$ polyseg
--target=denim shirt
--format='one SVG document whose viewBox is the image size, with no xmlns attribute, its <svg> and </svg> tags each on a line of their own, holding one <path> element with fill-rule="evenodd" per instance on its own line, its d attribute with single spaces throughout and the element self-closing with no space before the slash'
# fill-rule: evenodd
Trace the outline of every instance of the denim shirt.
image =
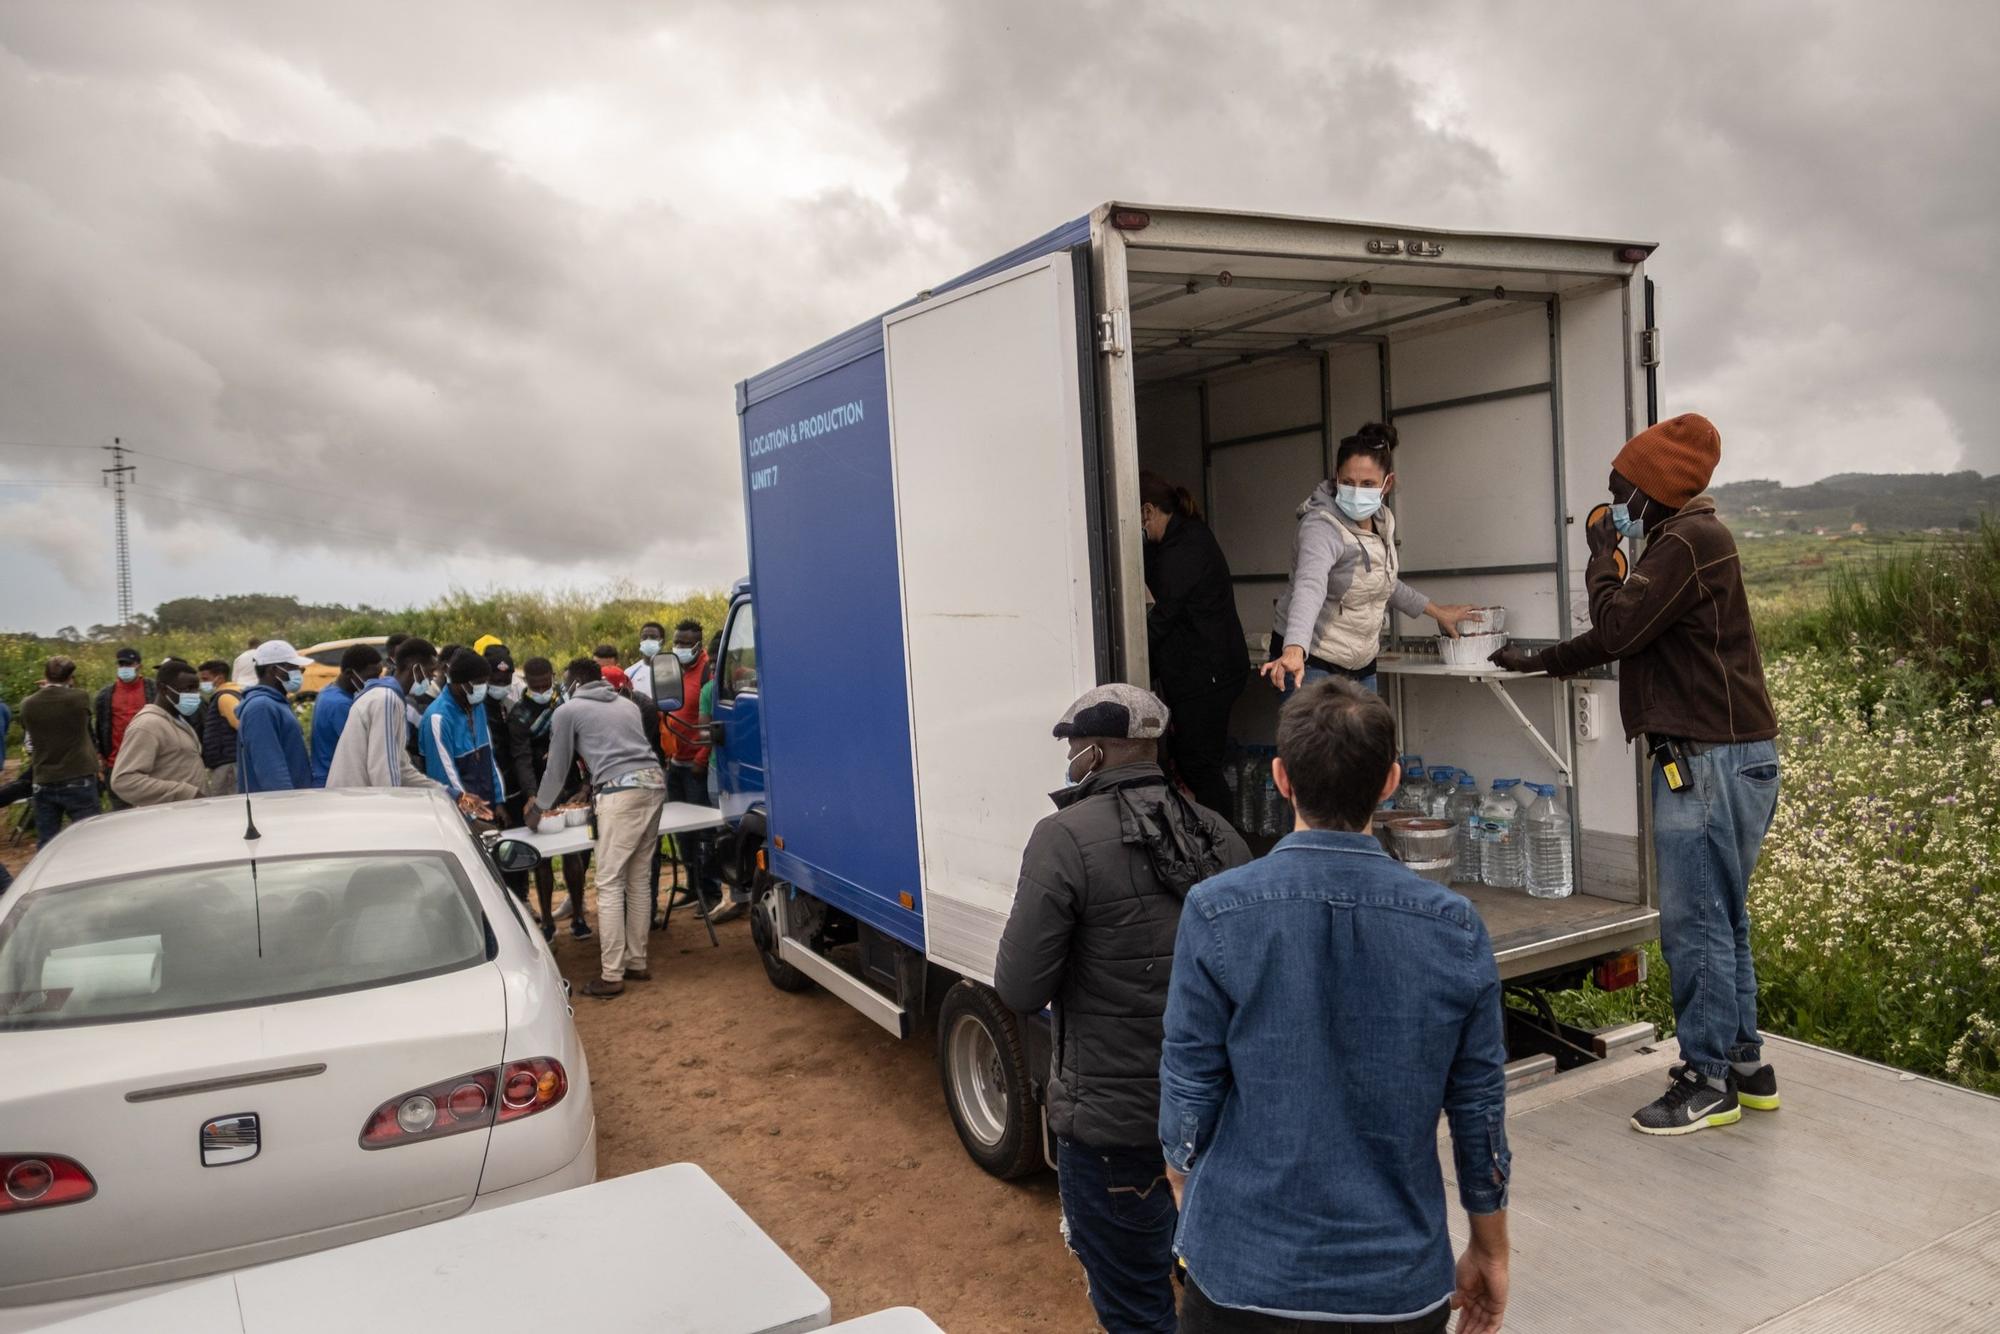
<svg viewBox="0 0 2000 1334">
<path fill-rule="evenodd" d="M 1504 1045 L 1498 969 L 1484 924 L 1464 897 L 1414 874 L 1388 856 L 1370 833 L 1308 831 L 1285 837 L 1269 857 L 1211 878 L 1190 891 L 1182 914 L 1164 1024 L 1159 1131 L 1166 1162 L 1189 1176 L 1175 1248 L 1197 1283 L 1216 1303 L 1306 1318 L 1384 1320 L 1424 1314 L 1452 1293 L 1455 1273 L 1436 1138 L 1440 1112 L 1449 1118 L 1461 1204 L 1471 1214 L 1504 1209 L 1511 1159 L 1505 1136 Z"/>
</svg>

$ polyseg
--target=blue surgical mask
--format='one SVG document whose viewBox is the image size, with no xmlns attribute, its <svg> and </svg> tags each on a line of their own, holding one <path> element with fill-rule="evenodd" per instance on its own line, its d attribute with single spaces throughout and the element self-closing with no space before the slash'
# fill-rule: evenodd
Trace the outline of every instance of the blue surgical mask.
<svg viewBox="0 0 2000 1334">
<path fill-rule="evenodd" d="M 697 656 L 697 650 L 691 647 L 683 646 L 676 646 L 673 651 L 674 656 L 683 666 L 690 665 L 694 662 Z"/>
<path fill-rule="evenodd" d="M 211 681 L 201 681 L 199 687 L 200 695 L 204 697 L 212 696 L 215 691 L 216 687 L 215 683 Z"/>
<path fill-rule="evenodd" d="M 1084 779 L 1074 776 L 1074 768 L 1077 762 L 1090 756 L 1090 751 L 1098 748 L 1093 746 L 1073 756 L 1066 756 L 1063 773 L 1063 778 L 1060 788 L 1066 790 L 1078 786 Z M 1087 771 L 1084 777 L 1089 776 Z M 1093 765 L 1097 762 L 1092 760 Z"/>
<path fill-rule="evenodd" d="M 1381 507 L 1383 500 L 1381 488 L 1336 484 L 1336 502 L 1340 510 L 1356 522 L 1364 521 L 1373 516 Z"/>
<path fill-rule="evenodd" d="M 482 703 L 487 699 L 488 685 L 484 681 L 467 687 L 467 700 L 470 705 L 477 705 Z"/>
<path fill-rule="evenodd" d="M 1642 536 L 1644 527 L 1643 520 L 1631 516 L 1628 503 L 1623 502 L 1612 503 L 1610 510 L 1610 519 L 1617 532 L 1623 537 L 1629 540 L 1639 540 Z"/>
<path fill-rule="evenodd" d="M 183 692 L 177 696 L 176 703 L 177 711 L 184 717 L 191 717 L 201 708 L 202 700 L 200 694 L 192 694 Z"/>
<path fill-rule="evenodd" d="M 286 683 L 286 690 L 290 693 L 298 693 L 303 689 L 304 681 L 304 675 L 303 670 L 295 667 L 290 670 Z"/>
<path fill-rule="evenodd" d="M 656 638 L 647 638 L 641 640 L 639 644 L 639 651 L 642 657 L 650 659 L 656 656 L 662 648 L 662 641 Z"/>
<path fill-rule="evenodd" d="M 438 692 L 438 688 L 434 680 L 427 677 L 419 677 L 410 687 L 409 694 L 414 698 L 423 698 L 434 697 Z"/>
<path fill-rule="evenodd" d="M 547 705 L 553 698 L 555 692 L 551 689 L 547 691 L 525 691 L 525 697 L 532 702 L 539 705 Z"/>
<path fill-rule="evenodd" d="M 119 681 L 128 683 L 137 679 L 138 669 L 134 666 L 120 666 L 115 669 Z"/>
</svg>

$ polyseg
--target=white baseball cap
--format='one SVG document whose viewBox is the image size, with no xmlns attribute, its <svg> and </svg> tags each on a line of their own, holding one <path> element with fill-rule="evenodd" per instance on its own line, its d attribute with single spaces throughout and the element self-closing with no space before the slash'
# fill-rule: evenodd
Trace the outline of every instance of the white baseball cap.
<svg viewBox="0 0 2000 1334">
<path fill-rule="evenodd" d="M 254 650 L 253 661 L 256 666 L 287 665 L 305 667 L 311 664 L 288 641 L 270 640 L 261 644 Z"/>
</svg>

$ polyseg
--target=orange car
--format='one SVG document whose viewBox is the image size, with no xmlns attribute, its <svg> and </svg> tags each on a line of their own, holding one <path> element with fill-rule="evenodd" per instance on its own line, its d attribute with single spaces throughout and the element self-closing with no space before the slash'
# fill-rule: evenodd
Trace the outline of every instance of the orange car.
<svg viewBox="0 0 2000 1334">
<path fill-rule="evenodd" d="M 373 636 L 324 642 L 304 649 L 303 654 L 311 663 L 304 670 L 304 685 L 300 693 L 302 698 L 314 696 L 338 678 L 343 655 L 348 648 L 362 643 L 382 648 L 387 643 L 387 636 Z"/>
</svg>

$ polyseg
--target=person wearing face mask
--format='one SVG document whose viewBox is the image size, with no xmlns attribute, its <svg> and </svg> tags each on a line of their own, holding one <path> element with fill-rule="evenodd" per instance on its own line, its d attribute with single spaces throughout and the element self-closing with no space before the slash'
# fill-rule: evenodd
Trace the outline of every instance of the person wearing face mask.
<svg viewBox="0 0 2000 1334">
<path fill-rule="evenodd" d="M 1035 827 L 1024 852 L 1017 894 L 998 949 L 993 986 L 1007 1007 L 1027 1016 L 1053 1005 L 1054 1038 L 1046 1097 L 1049 1122 L 1058 1139 L 1058 1171 L 1065 1235 L 1086 1271 L 1090 1298 L 1105 1330 L 1170 1332 L 1176 1329 L 1172 1246 L 1177 1217 L 1157 1134 L 1162 1025 L 1183 895 L 1202 878 L 1249 862 L 1249 848 L 1222 816 L 1180 796 L 1156 762 L 1170 712 L 1156 696 L 1132 685 L 1114 684 L 1089 690 L 1057 721 L 1052 734 L 1065 744 L 1062 787 L 1052 797 L 1058 809 Z M 1039 1160 L 1042 1147 L 1031 1143 L 1022 1154 Z"/>
<path fill-rule="evenodd" d="M 202 761 L 201 744 L 193 722 L 202 705 L 197 671 L 184 661 L 169 658 L 156 669 L 156 698 L 135 716 L 127 729 L 109 780 L 112 792 L 130 807 L 152 806 L 202 797 L 207 773 Z"/>
<path fill-rule="evenodd" d="M 311 727 L 310 753 L 314 787 L 327 787 L 327 775 L 354 701 L 368 682 L 379 677 L 382 658 L 380 650 L 370 644 L 355 644 L 346 649 L 342 657 L 340 673 L 335 682 L 319 692 L 314 702 Z"/>
<path fill-rule="evenodd" d="M 657 698 L 653 688 L 653 661 L 667 651 L 667 637 L 663 626 L 657 622 L 646 622 L 639 629 L 638 657 L 629 668 L 622 668 L 632 683 L 634 691 L 648 698 Z M 598 652 L 601 660 L 602 650 Z"/>
<path fill-rule="evenodd" d="M 1405 616 L 1430 615 L 1446 636 L 1457 637 L 1457 623 L 1471 608 L 1463 605 L 1438 605 L 1399 579 L 1394 514 L 1383 504 L 1394 488 L 1393 453 L 1397 432 L 1384 423 L 1368 423 L 1339 444 L 1334 478 L 1321 484 L 1299 509 L 1291 578 L 1277 606 L 1271 659 L 1261 671 L 1274 686 L 1289 691 L 1304 683 L 1336 674 L 1376 689 L 1375 663 L 1387 609 L 1392 607 Z"/>
<path fill-rule="evenodd" d="M 233 793 L 236 789 L 235 773 L 238 747 L 238 713 L 244 690 L 234 682 L 231 665 L 220 659 L 210 659 L 199 666 L 200 691 L 204 698 L 204 705 L 194 720 L 202 745 L 202 757 L 207 774 L 204 795 L 217 796 Z"/>
<path fill-rule="evenodd" d="M 156 698 L 156 682 L 144 675 L 141 656 L 137 650 L 128 646 L 119 648 L 116 655 L 116 681 L 99 689 L 94 702 L 94 733 L 102 763 L 103 776 L 107 779 L 116 761 L 125 732 L 133 718 Z M 124 804 L 114 791 L 111 798 L 114 809 Z"/>
<path fill-rule="evenodd" d="M 425 711 L 419 731 L 427 775 L 450 791 L 463 815 L 473 822 L 494 822 L 504 787 L 491 740 L 485 703 L 493 670 L 482 655 L 460 648 L 446 665 L 448 687 Z"/>
<path fill-rule="evenodd" d="M 303 671 L 309 662 L 287 641 L 273 640 L 260 644 L 253 653 L 258 683 L 246 691 L 238 711 L 237 792 L 244 793 L 305 789 L 312 787 L 312 768 L 299 721 L 292 708 L 291 697 L 304 687 Z"/>
<path fill-rule="evenodd" d="M 411 756 L 408 740 L 416 728 L 407 704 L 418 684 L 428 686 L 437 661 L 437 650 L 425 639 L 407 636 L 397 645 L 389 674 L 366 682 L 351 706 L 329 766 L 326 787 L 439 787 Z"/>
<path fill-rule="evenodd" d="M 1720 458 L 1719 431 L 1699 414 L 1685 414 L 1649 428 L 1625 444 L 1612 463 L 1609 511 L 1587 524 L 1590 631 L 1537 652 L 1508 645 L 1492 657 L 1502 669 L 1568 676 L 1617 660 L 1621 718 L 1628 741 L 1641 739 L 1652 757 L 1652 839 L 1659 884 L 1661 947 L 1670 972 L 1681 1062 L 1670 1069 L 1668 1092 L 1633 1115 L 1631 1125 L 1645 1134 L 1678 1135 L 1737 1122 L 1743 1107 L 1773 1111 L 1779 1106 L 1775 1073 L 1762 1059 L 1746 891 L 1776 809 L 1779 785 L 1778 725 L 1768 694 L 1735 544 L 1705 489 Z M 1645 542 L 1627 579 L 1619 550 L 1619 538 Z"/>
<path fill-rule="evenodd" d="M 1151 669 L 1155 686 L 1173 716 L 1166 745 L 1176 773 L 1197 801 L 1212 810 L 1228 810 L 1232 804 L 1223 774 L 1231 709 L 1249 677 L 1248 655 L 1228 562 L 1187 491 L 1150 472 L 1143 472 L 1140 483 L 1146 585 L 1151 597 L 1147 620 Z"/>
<path fill-rule="evenodd" d="M 551 660 L 534 656 L 521 665 L 522 695 L 507 711 L 506 723 L 510 738 L 513 790 L 523 795 L 522 817 L 525 821 L 525 801 L 539 791 L 547 766 L 554 716 L 560 702 Z M 573 936 L 588 940 L 593 934 L 584 916 L 584 884 L 592 854 L 588 851 L 563 854 L 561 858 L 564 884 L 568 897 Z M 545 939 L 554 939 L 557 918 L 553 910 L 554 869 L 548 859 L 537 864 L 534 875 L 541 927 Z M 588 789 L 579 767 L 572 761 L 570 774 L 555 798 L 556 806 L 570 804 Z"/>
<path fill-rule="evenodd" d="M 668 766 L 667 800 L 701 806 L 712 805 L 706 789 L 711 750 L 702 740 L 700 704 L 701 686 L 709 665 L 700 623 L 686 618 L 677 625 L 670 648 L 672 658 L 659 658 L 660 672 L 680 671 L 680 707 L 670 712 L 661 709 L 660 735 Z M 713 865 L 711 832 L 703 831 L 677 836 L 676 842 L 687 868 L 689 886 L 700 896 L 700 912 L 714 914 L 716 922 L 738 915 L 740 905 L 724 904 L 718 869 Z M 635 693 L 643 693 L 635 680 Z"/>
</svg>

